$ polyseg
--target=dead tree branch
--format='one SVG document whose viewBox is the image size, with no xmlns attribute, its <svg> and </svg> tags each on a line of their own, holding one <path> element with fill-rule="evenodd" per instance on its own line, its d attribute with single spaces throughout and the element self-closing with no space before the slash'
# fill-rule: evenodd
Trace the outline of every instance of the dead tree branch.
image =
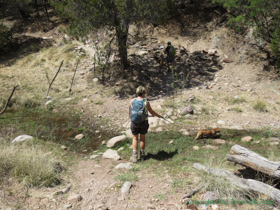
<svg viewBox="0 0 280 210">
<path fill-rule="evenodd" d="M 15 86 L 14 87 L 9 98 L 8 99 L 8 100 L 5 106 L 1 112 L 0 113 L 1 116 L 5 111 L 13 95 L 15 90 L 18 86 L 19 85 Z"/>
</svg>

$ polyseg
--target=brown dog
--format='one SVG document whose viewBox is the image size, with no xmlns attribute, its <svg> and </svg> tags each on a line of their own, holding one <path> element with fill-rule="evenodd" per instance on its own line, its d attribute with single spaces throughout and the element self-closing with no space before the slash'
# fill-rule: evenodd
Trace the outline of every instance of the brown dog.
<svg viewBox="0 0 280 210">
<path fill-rule="evenodd" d="M 219 134 L 220 133 L 220 129 L 218 128 L 213 128 L 215 129 L 206 130 L 208 129 L 203 129 L 199 130 L 195 139 L 196 140 L 201 137 L 208 137 L 212 136 L 216 134 Z"/>
</svg>

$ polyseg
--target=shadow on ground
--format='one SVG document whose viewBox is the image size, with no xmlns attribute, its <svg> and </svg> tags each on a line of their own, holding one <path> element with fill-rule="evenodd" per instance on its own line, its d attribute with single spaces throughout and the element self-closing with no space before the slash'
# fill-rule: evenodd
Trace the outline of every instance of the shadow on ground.
<svg viewBox="0 0 280 210">
<path fill-rule="evenodd" d="M 125 97 L 128 95 L 134 95 L 136 89 L 139 85 L 143 85 L 147 88 L 149 99 L 155 99 L 160 98 L 163 96 L 169 96 L 182 89 L 201 86 L 203 88 L 208 88 L 208 83 L 214 80 L 215 74 L 218 71 L 222 69 L 222 65 L 220 64 L 218 56 L 211 56 L 199 51 L 197 51 L 190 54 L 184 53 L 177 55 L 175 61 L 175 67 L 173 71 L 172 70 L 168 71 L 166 62 L 162 67 L 156 62 L 158 58 L 156 54 L 150 53 L 146 55 L 139 56 L 137 55 L 129 56 L 131 64 L 131 68 L 124 73 L 124 82 L 114 91 L 121 97 Z"/>
<path fill-rule="evenodd" d="M 157 154 L 153 154 L 149 153 L 145 156 L 145 160 L 153 159 L 157 160 L 162 161 L 170 159 L 172 159 L 174 155 L 178 154 L 178 150 L 176 150 L 173 152 L 166 152 L 162 150 L 163 151 L 159 151 Z"/>
</svg>

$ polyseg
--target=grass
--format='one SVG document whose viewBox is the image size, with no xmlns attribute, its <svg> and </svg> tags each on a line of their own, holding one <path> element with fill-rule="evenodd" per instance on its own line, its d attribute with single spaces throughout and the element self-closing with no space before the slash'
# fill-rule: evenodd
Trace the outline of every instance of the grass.
<svg viewBox="0 0 280 210">
<path fill-rule="evenodd" d="M 253 109 L 255 109 L 257 111 L 262 112 L 266 112 L 267 110 L 266 111 L 266 106 L 267 106 L 265 102 L 261 100 L 256 100 L 258 101 L 255 101 L 253 105 Z"/>
<path fill-rule="evenodd" d="M 17 178 L 23 182 L 29 187 L 40 186 L 51 187 L 60 184 L 59 175 L 55 172 L 53 167 L 54 163 L 59 161 L 51 155 L 46 155 L 46 153 L 43 149 L 38 146 L 27 144 L 8 144 L 2 141 L 0 151 L 0 177 L 8 176 Z"/>
</svg>

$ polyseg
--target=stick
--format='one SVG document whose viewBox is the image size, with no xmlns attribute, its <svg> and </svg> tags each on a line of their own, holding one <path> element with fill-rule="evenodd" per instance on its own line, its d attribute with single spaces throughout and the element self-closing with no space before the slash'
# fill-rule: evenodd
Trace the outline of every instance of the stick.
<svg viewBox="0 0 280 210">
<path fill-rule="evenodd" d="M 9 102 L 12 97 L 15 90 L 18 86 L 19 85 L 15 86 L 14 87 L 10 96 L 8 99 L 8 100 L 5 106 L 1 112 L 0 113 L 1 116 L 5 111 L 7 107 Z"/>
<path fill-rule="evenodd" d="M 201 190 L 203 186 L 202 185 L 200 186 L 197 188 L 196 188 L 183 196 L 183 200 L 184 199 L 188 198 L 192 196 Z"/>
<path fill-rule="evenodd" d="M 61 64 L 55 76 L 51 82 L 48 89 L 46 96 L 48 96 L 49 91 L 51 87 L 51 86 L 59 72 L 64 61 L 64 59 L 61 63 Z"/>
<path fill-rule="evenodd" d="M 168 122 L 173 124 L 175 122 L 173 120 L 164 118 L 163 116 L 162 119 L 166 120 Z"/>
<path fill-rule="evenodd" d="M 79 61 L 78 59 L 76 66 L 76 68 L 74 72 L 74 73 L 71 84 L 69 91 L 69 95 L 70 94 L 73 83 L 74 79 L 77 69 Z"/>
</svg>

